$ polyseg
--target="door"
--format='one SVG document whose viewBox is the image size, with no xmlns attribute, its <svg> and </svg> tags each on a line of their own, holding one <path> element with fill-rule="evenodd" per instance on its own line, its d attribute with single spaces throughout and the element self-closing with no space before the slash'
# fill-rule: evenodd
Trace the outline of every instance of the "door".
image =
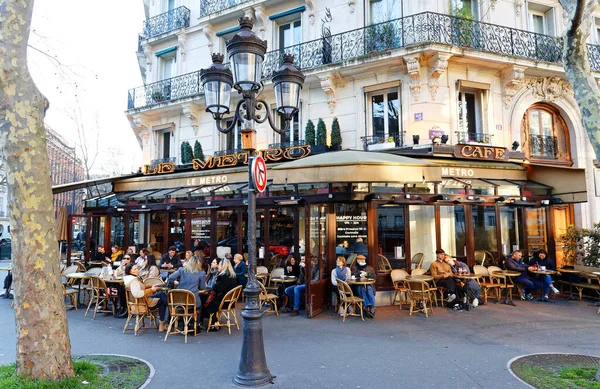
<svg viewBox="0 0 600 389">
<path fill-rule="evenodd" d="M 555 262 L 557 269 L 569 264 L 563 263 L 564 258 L 563 243 L 561 238 L 566 232 L 567 227 L 574 222 L 573 218 L 572 205 L 558 205 L 551 208 L 550 209 L 552 213 L 553 224 L 552 226 L 553 230 L 555 254 Z"/>
<path fill-rule="evenodd" d="M 314 204 L 307 207 L 309 223 L 308 239 L 305 251 L 307 257 L 306 264 L 306 292 L 305 296 L 306 310 L 306 315 L 310 318 L 315 316 L 322 312 L 327 303 L 328 277 L 330 264 L 327 263 L 328 253 L 328 215 L 329 213 L 328 206 L 324 204 Z M 319 279 L 315 283 L 311 282 L 312 267 L 319 267 Z M 313 259 L 309 262 L 308 257 L 309 252 Z"/>
</svg>

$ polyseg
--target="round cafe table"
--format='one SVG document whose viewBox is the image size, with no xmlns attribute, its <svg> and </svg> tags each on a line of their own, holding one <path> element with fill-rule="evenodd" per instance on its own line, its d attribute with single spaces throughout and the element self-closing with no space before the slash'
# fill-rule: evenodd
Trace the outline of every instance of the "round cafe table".
<svg viewBox="0 0 600 389">
<path fill-rule="evenodd" d="M 562 274 L 568 274 L 569 286 L 569 295 L 565 296 L 567 300 L 573 300 L 577 299 L 573 296 L 572 292 L 572 288 L 573 286 L 572 279 L 573 275 L 577 274 L 581 274 L 581 271 L 569 268 L 560 268 L 562 269 L 558 269 L 558 272 Z"/>
<path fill-rule="evenodd" d="M 505 300 L 498 301 L 499 303 L 509 305 L 516 307 L 512 299 L 512 296 L 508 288 L 508 281 L 509 277 L 517 277 L 522 274 L 519 272 L 507 270 L 504 270 L 500 271 L 492 272 L 492 275 L 499 276 L 503 276 L 505 279 L 505 291 L 506 295 Z"/>
<path fill-rule="evenodd" d="M 406 280 L 424 281 L 426 282 L 431 281 L 434 279 L 433 276 L 429 275 L 407 275 L 406 278 Z"/>
<path fill-rule="evenodd" d="M 454 279 L 455 278 L 464 279 L 478 279 L 482 276 L 476 274 L 472 274 L 468 273 L 470 274 L 453 274 Z"/>
<path fill-rule="evenodd" d="M 545 269 L 547 270 L 536 269 L 538 270 L 529 270 L 529 272 L 533 274 L 544 275 L 553 275 L 557 274 L 557 271 L 553 270 Z M 548 299 L 544 300 L 541 296 L 540 298 L 536 299 L 536 301 L 547 302 L 552 303 L 556 303 L 553 301 Z"/>
<path fill-rule="evenodd" d="M 351 279 L 347 281 L 348 284 L 353 285 L 368 285 L 375 284 L 376 280 L 377 279 L 369 278 L 354 278 L 356 279 Z"/>
<path fill-rule="evenodd" d="M 297 278 L 298 277 L 292 276 L 283 276 L 285 277 L 276 278 L 272 278 L 271 280 L 272 282 L 281 283 L 291 283 L 296 282 Z"/>
</svg>

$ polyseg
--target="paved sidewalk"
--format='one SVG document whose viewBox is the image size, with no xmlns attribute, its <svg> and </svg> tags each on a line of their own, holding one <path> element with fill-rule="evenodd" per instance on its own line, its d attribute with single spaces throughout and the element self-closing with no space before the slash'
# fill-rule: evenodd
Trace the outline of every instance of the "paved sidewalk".
<svg viewBox="0 0 600 389">
<path fill-rule="evenodd" d="M 589 302 L 568 302 L 557 298 L 557 303 L 517 302 L 518 307 L 489 304 L 468 312 L 457 312 L 437 307 L 429 318 L 419 313 L 409 318 L 408 311 L 396 307 L 379 308 L 376 319 L 363 322 L 353 316 L 343 323 L 328 311 L 311 320 L 300 316 L 292 318 L 285 314 L 277 317 L 270 313 L 264 319 L 264 333 L 268 366 L 276 377 L 274 388 L 462 388 L 526 388 L 507 371 L 506 364 L 512 357 L 537 352 L 558 352 L 600 355 L 600 318 Z M 148 330 L 135 337 L 132 332 L 122 333 L 124 320 L 98 315 L 95 321 L 80 311 L 68 311 L 73 354 L 110 353 L 129 355 L 145 359 L 154 365 L 157 373 L 148 388 L 234 388 L 231 380 L 237 369 L 241 345 L 241 331 L 233 330 L 231 337 L 223 330 L 190 338 L 186 346 L 181 336 L 173 336 L 165 343 L 159 333 Z M 14 316 L 10 307 L 10 300 L 0 300 L 0 363 L 13 363 L 15 356 Z M 0 271 L 0 280 L 6 275 Z"/>
</svg>

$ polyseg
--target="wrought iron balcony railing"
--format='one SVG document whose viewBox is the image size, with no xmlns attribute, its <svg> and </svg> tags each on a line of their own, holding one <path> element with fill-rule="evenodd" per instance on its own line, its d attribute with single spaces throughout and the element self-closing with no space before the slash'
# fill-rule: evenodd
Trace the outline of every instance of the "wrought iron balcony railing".
<svg viewBox="0 0 600 389">
<path fill-rule="evenodd" d="M 531 154 L 532 156 L 541 157 L 549 157 L 556 158 L 558 151 L 558 142 L 557 137 L 553 136 L 535 135 L 531 134 L 530 137 L 531 147 L 530 145 Z"/>
<path fill-rule="evenodd" d="M 491 138 L 493 134 L 476 133 L 464 132 L 460 132 L 456 131 L 458 144 L 463 144 L 471 142 L 483 143 L 487 144 L 491 144 Z"/>
<path fill-rule="evenodd" d="M 298 146 L 302 146 L 306 145 L 306 141 L 304 140 L 294 140 L 296 141 L 292 141 L 277 143 L 267 145 L 269 149 L 279 148 L 283 149 L 285 148 Z"/>
<path fill-rule="evenodd" d="M 396 134 L 392 134 L 388 136 L 365 136 L 360 138 L 363 142 L 363 149 L 368 150 L 370 145 L 376 145 L 380 144 L 383 145 L 387 144 L 390 145 L 394 145 L 391 147 L 401 147 L 403 144 L 403 132 Z"/>
<path fill-rule="evenodd" d="M 201 0 L 200 5 L 200 16 L 203 17 L 225 10 L 250 1 L 251 0 Z"/>
<path fill-rule="evenodd" d="M 142 35 L 140 35 L 142 34 L 138 35 L 138 45 L 137 52 L 143 52 L 142 41 L 144 39 Z"/>
<path fill-rule="evenodd" d="M 306 42 L 267 53 L 263 64 L 263 78 L 269 78 L 282 63 L 283 54 L 295 54 L 295 63 L 301 70 L 306 71 L 336 64 L 390 50 L 428 44 L 441 44 L 525 59 L 562 64 L 563 38 L 548 36 L 527 31 L 430 12 L 425 12 L 353 30 Z M 128 109 L 140 108 L 183 97 L 191 97 L 204 93 L 198 83 L 199 71 L 170 79 L 169 95 L 163 92 L 163 99 L 152 98 L 158 84 L 165 81 L 130 90 Z M 600 45 L 588 45 L 588 55 L 591 68 L 595 71 L 600 71 Z"/>
<path fill-rule="evenodd" d="M 243 153 L 247 151 L 244 150 L 242 149 L 227 149 L 225 150 L 215 151 L 214 154 L 215 157 L 227 155 Z"/>
<path fill-rule="evenodd" d="M 167 158 L 155 159 L 150 161 L 150 164 L 152 168 L 156 168 L 160 163 L 166 163 L 171 162 L 175 163 L 176 162 L 176 158 L 174 157 L 169 157 L 171 158 Z"/>
<path fill-rule="evenodd" d="M 147 39 L 158 36 L 173 30 L 185 27 L 189 27 L 190 17 L 190 10 L 183 5 L 172 10 L 156 16 L 144 21 L 143 32 L 142 39 Z"/>
</svg>

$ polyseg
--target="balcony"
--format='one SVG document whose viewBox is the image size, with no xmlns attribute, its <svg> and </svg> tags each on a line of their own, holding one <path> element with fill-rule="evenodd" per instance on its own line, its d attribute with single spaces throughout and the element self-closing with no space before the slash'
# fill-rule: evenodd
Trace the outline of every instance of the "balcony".
<svg viewBox="0 0 600 389">
<path fill-rule="evenodd" d="M 440 44 L 535 61 L 562 64 L 562 38 L 543 35 L 527 31 L 430 12 L 425 12 L 337 34 L 325 39 L 321 38 L 266 53 L 263 65 L 263 78 L 269 78 L 282 63 L 284 53 L 295 54 L 295 64 L 304 72 L 332 65 L 338 65 L 347 61 L 363 58 L 379 53 L 402 48 L 409 48 L 427 44 Z M 128 109 L 144 108 L 163 102 L 185 97 L 194 97 L 204 93 L 199 83 L 199 71 L 170 79 L 169 94 L 163 92 L 162 98 L 154 99 L 153 94 L 163 81 L 129 90 Z M 600 71 L 600 46 L 587 44 L 590 65 L 593 71 Z M 232 0 L 229 4 L 242 0 Z"/>
<path fill-rule="evenodd" d="M 370 136 L 360 137 L 363 142 L 363 150 L 375 151 L 395 148 L 403 146 L 403 132 L 397 134 L 391 134 L 388 136 Z"/>
<path fill-rule="evenodd" d="M 227 149 L 225 150 L 215 151 L 214 154 L 215 157 L 223 156 L 228 155 L 236 154 L 236 155 L 240 153 L 244 153 L 248 152 L 242 149 Z"/>
<path fill-rule="evenodd" d="M 491 144 L 491 138 L 493 134 L 476 133 L 466 132 L 460 132 L 456 132 L 457 138 L 457 144 L 465 144 L 474 142 L 477 143 Z"/>
<path fill-rule="evenodd" d="M 142 39 L 149 39 L 180 28 L 189 27 L 190 17 L 190 10 L 183 6 L 181 6 L 172 10 L 156 16 L 144 21 Z"/>
<path fill-rule="evenodd" d="M 270 149 L 278 149 L 276 148 L 282 149 L 299 146 L 305 146 L 307 141 L 303 140 L 297 140 L 295 141 L 291 141 L 279 143 L 269 144 L 268 147 Z"/>
<path fill-rule="evenodd" d="M 535 135 L 530 135 L 530 141 L 531 157 L 543 157 L 556 158 L 558 151 L 558 142 L 557 137 L 553 136 Z"/>
<path fill-rule="evenodd" d="M 231 8 L 250 1 L 251 0 L 201 0 L 200 5 L 200 17 L 205 17 L 212 14 Z"/>
</svg>

